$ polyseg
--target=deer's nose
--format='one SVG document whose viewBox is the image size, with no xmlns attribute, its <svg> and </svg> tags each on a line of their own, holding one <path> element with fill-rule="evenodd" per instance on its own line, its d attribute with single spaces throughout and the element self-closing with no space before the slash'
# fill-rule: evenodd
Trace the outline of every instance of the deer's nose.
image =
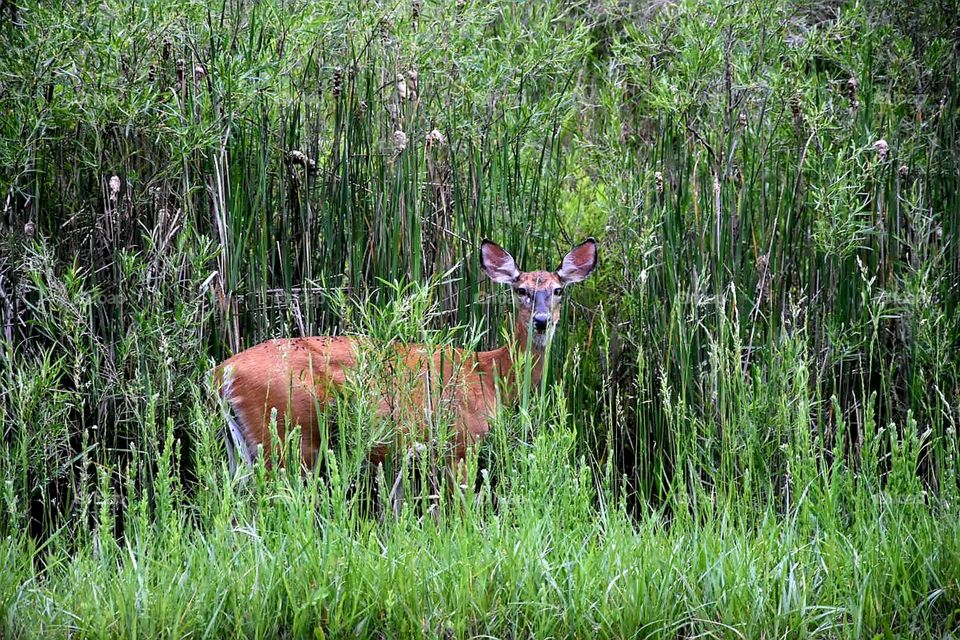
<svg viewBox="0 0 960 640">
<path fill-rule="evenodd" d="M 543 331 L 546 329 L 549 318 L 549 314 L 545 313 L 536 313 L 533 318 L 534 326 L 537 331 Z"/>
</svg>

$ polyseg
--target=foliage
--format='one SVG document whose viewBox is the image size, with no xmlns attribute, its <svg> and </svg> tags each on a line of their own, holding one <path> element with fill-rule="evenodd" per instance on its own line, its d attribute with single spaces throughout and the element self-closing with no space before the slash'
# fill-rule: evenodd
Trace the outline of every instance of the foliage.
<svg viewBox="0 0 960 640">
<path fill-rule="evenodd" d="M 960 226 L 956 10 L 899 1 L 746 3 L 594 0 L 411 2 L 26 0 L 0 3 L 0 380 L 0 635 L 8 637 L 638 636 L 849 636 L 953 633 L 960 615 L 957 422 L 960 417 Z M 511 304 L 480 272 L 476 248 L 485 236 L 499 241 L 528 269 L 552 268 L 573 243 L 590 234 L 601 242 L 600 270 L 568 300 L 544 388 L 505 412 L 468 466 L 472 485 L 451 487 L 428 458 L 398 457 L 397 468 L 370 475 L 357 444 L 374 439 L 363 392 L 381 372 L 373 348 L 333 419 L 342 436 L 317 475 L 257 468 L 246 480 L 228 478 L 207 371 L 224 356 L 269 337 L 351 332 L 389 341 L 492 348 L 509 335 Z M 395 471 L 407 485 L 408 504 L 392 516 L 384 508 Z"/>
</svg>

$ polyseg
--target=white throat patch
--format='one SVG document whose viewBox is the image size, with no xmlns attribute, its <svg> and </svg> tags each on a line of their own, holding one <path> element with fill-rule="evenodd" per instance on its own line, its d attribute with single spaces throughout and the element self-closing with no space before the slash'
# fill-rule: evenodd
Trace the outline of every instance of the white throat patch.
<svg viewBox="0 0 960 640">
<path fill-rule="evenodd" d="M 532 339 L 533 348 L 537 350 L 542 351 L 546 349 L 547 344 L 552 337 L 555 328 L 551 325 L 548 325 L 547 329 L 544 333 L 539 333 L 535 331 L 532 332 Z"/>
</svg>

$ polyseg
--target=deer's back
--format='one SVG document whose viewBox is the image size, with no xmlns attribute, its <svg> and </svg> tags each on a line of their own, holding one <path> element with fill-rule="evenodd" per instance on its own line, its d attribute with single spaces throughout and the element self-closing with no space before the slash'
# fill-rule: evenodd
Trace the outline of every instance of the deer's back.
<svg viewBox="0 0 960 640">
<path fill-rule="evenodd" d="M 452 425 L 456 455 L 461 458 L 468 443 L 484 435 L 488 429 L 487 418 L 495 402 L 477 366 L 475 357 L 449 347 L 435 354 L 421 345 L 392 343 L 382 349 L 353 337 L 311 337 L 268 340 L 239 353 L 220 364 L 214 371 L 214 377 L 249 446 L 263 445 L 265 455 L 270 455 L 270 430 L 271 414 L 275 408 L 278 435 L 283 438 L 288 423 L 300 426 L 302 436 L 301 448 L 304 464 L 312 465 L 320 445 L 320 420 L 324 419 L 324 409 L 341 397 L 345 386 L 356 392 L 368 394 L 369 401 L 376 404 L 376 413 L 405 433 L 414 428 L 420 438 L 442 425 Z M 385 442 L 371 447 L 371 459 L 379 462 L 386 453 Z M 357 365 L 361 359 L 365 363 L 361 371 Z"/>
</svg>

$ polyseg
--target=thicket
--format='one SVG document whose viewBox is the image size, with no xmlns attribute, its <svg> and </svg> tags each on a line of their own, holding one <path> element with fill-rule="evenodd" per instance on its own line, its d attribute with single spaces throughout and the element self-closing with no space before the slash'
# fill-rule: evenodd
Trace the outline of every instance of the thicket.
<svg viewBox="0 0 960 640">
<path fill-rule="evenodd" d="M 10 637 L 427 635 L 784 636 L 859 637 L 867 633 L 951 633 L 960 615 L 960 550 L 957 513 L 960 398 L 960 148 L 958 144 L 959 10 L 953 3 L 500 1 L 430 1 L 4 2 L 0 11 L 0 434 L 0 630 Z M 268 337 L 357 332 L 392 340 L 495 347 L 510 334 L 511 301 L 489 284 L 479 268 L 478 243 L 487 236 L 512 251 L 524 269 L 552 268 L 570 246 L 589 234 L 601 242 L 600 269 L 568 299 L 545 387 L 507 412 L 471 467 L 477 482 L 436 518 L 413 506 L 398 516 L 373 516 L 354 487 L 361 470 L 355 451 L 334 452 L 343 469 L 313 476 L 259 471 L 246 485 L 229 479 L 217 433 L 223 422 L 204 377 L 214 362 Z M 344 405 L 341 428 L 367 429 L 362 403 Z"/>
</svg>

